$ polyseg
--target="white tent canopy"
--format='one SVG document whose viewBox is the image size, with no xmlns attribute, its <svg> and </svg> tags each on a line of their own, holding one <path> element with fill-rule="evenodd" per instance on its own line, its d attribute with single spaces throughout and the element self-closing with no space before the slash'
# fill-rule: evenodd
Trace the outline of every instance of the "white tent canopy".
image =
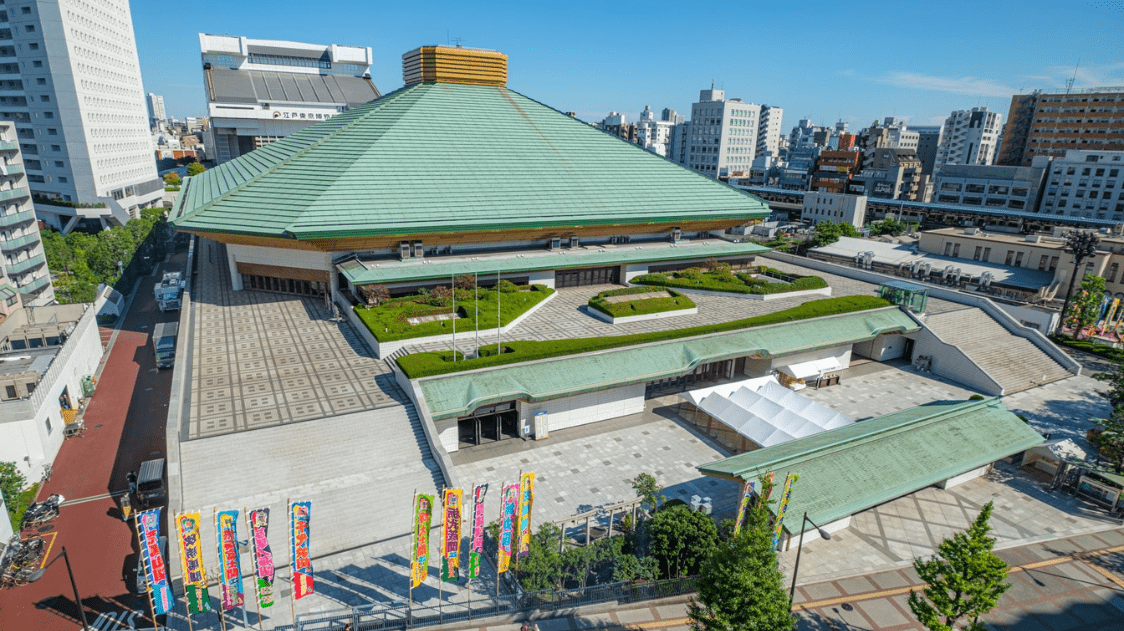
<svg viewBox="0 0 1124 631">
<path fill-rule="evenodd" d="M 825 373 L 843 370 L 844 368 L 838 359 L 833 357 L 830 357 L 811 361 L 798 363 L 780 367 L 777 369 L 788 375 L 797 379 L 806 379 L 810 377 L 822 377 Z"/>
<path fill-rule="evenodd" d="M 695 404 L 698 408 L 758 445 L 766 447 L 851 424 L 852 420 L 782 386 L 772 377 L 768 377 L 688 392 L 681 395 L 684 399 Z"/>
</svg>

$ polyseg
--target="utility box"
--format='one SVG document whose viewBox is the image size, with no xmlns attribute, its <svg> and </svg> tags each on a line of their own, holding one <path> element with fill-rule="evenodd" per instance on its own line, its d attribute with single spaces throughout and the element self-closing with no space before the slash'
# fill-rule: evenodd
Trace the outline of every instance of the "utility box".
<svg viewBox="0 0 1124 631">
<path fill-rule="evenodd" d="M 548 420 L 548 416 L 546 412 L 540 412 L 535 414 L 533 422 L 533 431 L 535 441 L 549 438 Z"/>
</svg>

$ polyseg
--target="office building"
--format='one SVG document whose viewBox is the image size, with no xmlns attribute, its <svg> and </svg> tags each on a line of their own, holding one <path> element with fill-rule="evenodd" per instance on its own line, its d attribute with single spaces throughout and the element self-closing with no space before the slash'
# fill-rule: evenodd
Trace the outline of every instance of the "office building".
<svg viewBox="0 0 1124 631">
<path fill-rule="evenodd" d="M 761 105 L 760 112 L 756 152 L 757 156 L 768 154 L 774 158 L 779 157 L 780 149 L 781 132 L 783 121 L 783 108 L 766 105 Z"/>
<path fill-rule="evenodd" d="M 148 93 L 147 98 L 150 126 L 156 127 L 167 120 L 163 96 L 152 93 Z"/>
<path fill-rule="evenodd" d="M 866 195 L 873 198 L 913 201 L 922 201 L 926 189 L 927 177 L 921 173 L 921 164 L 914 149 L 882 148 L 874 150 L 869 162 L 865 161 L 861 172 L 852 179 L 848 192 Z"/>
<path fill-rule="evenodd" d="M 207 155 L 219 165 L 301 130 L 315 122 L 327 119 L 379 97 L 380 93 L 370 78 L 371 48 L 364 47 L 312 44 L 199 33 L 199 37 L 211 129 L 207 137 Z"/>
<path fill-rule="evenodd" d="M 938 203 L 1029 211 L 1037 209 L 1049 160 L 1043 156 L 1035 160 L 1035 166 L 1019 167 L 988 165 L 944 165 L 935 177 L 933 201 Z"/>
<path fill-rule="evenodd" d="M 65 233 L 83 221 L 94 228 L 123 223 L 139 215 L 139 210 L 162 202 L 164 182 L 157 177 L 145 93 L 143 88 L 128 0 L 99 0 L 96 10 L 48 0 L 27 1 L 6 6 L 4 30 L 11 34 L 8 44 L 0 47 L 0 63 L 9 78 L 0 101 L 0 120 L 14 121 L 38 218 Z"/>
<path fill-rule="evenodd" d="M 1035 91 L 1030 94 L 1013 96 L 1006 124 L 1003 130 L 1003 143 L 999 152 L 998 165 L 1030 166 L 1034 157 L 1043 155 L 1062 158 L 1070 150 L 1103 151 L 1124 151 L 1124 87 L 1096 87 L 1069 91 L 1065 93 Z"/>
<path fill-rule="evenodd" d="M 811 183 L 811 190 L 838 193 L 846 193 L 851 179 L 861 170 L 861 152 L 857 151 L 822 150 L 819 155 Z"/>
<path fill-rule="evenodd" d="M 858 144 L 862 149 L 864 155 L 863 160 L 864 165 L 869 164 L 874 158 L 877 149 L 908 149 L 916 152 L 919 142 L 919 133 L 908 129 L 905 123 L 893 117 L 885 117 L 882 122 L 875 122 L 860 133 Z"/>
<path fill-rule="evenodd" d="M 777 126 L 774 144 L 779 144 L 779 125 L 782 112 L 778 107 L 776 114 L 770 114 L 766 126 L 761 126 L 763 105 L 743 102 L 740 98 L 725 99 L 724 90 L 712 89 L 700 91 L 699 102 L 692 105 L 691 122 L 687 165 L 705 175 L 716 178 L 735 178 L 748 177 L 759 145 L 759 137 L 766 147 L 771 139 L 769 130 Z"/>
<path fill-rule="evenodd" d="M 985 107 L 977 107 L 970 110 L 960 110 L 952 112 L 945 122 L 942 136 L 938 145 L 935 166 L 937 173 L 945 165 L 955 164 L 976 165 L 988 165 L 993 163 L 999 135 L 1001 131 L 1001 115 L 990 111 Z"/>
<path fill-rule="evenodd" d="M 688 154 L 690 135 L 690 129 L 691 123 L 688 121 L 675 124 L 672 129 L 669 144 L 669 159 L 678 164 L 686 165 Z M 678 118 L 682 119 L 681 114 Z"/>
<path fill-rule="evenodd" d="M 610 111 L 608 115 L 599 123 L 595 125 L 607 133 L 637 144 L 638 134 L 637 124 L 629 123 L 625 114 L 614 111 Z"/>
<path fill-rule="evenodd" d="M 922 163 L 922 172 L 926 175 L 932 175 L 935 168 L 938 147 L 941 141 L 943 134 L 943 126 L 917 126 L 910 129 L 918 133 L 918 137 L 917 154 Z"/>
<path fill-rule="evenodd" d="M 1049 166 L 1046 187 L 1039 209 L 1039 213 L 1110 220 L 1124 223 L 1124 151 L 1081 151 L 1069 150 L 1061 157 L 1053 159 Z M 1038 165 L 1043 160 L 1044 156 L 1038 156 Z"/>
<path fill-rule="evenodd" d="M 0 252 L 3 256 L 3 274 L 19 294 L 23 305 L 38 306 L 50 304 L 55 301 L 54 292 L 28 185 L 25 164 L 20 152 L 15 124 L 3 120 L 0 124 Z M 0 280 L 0 299 L 6 301 L 11 300 L 10 289 Z"/>
<path fill-rule="evenodd" d="M 817 224 L 821 222 L 848 223 L 857 228 L 861 228 L 865 222 L 867 199 L 866 195 L 855 195 L 817 191 L 810 191 L 805 193 L 800 217 L 802 222 Z"/>
<path fill-rule="evenodd" d="M 667 119 L 679 116 L 672 110 L 664 109 L 661 119 L 657 119 L 655 114 L 648 105 L 641 114 L 640 121 L 636 126 L 636 142 L 653 153 L 665 157 L 669 156 L 669 149 L 674 122 Z"/>
</svg>

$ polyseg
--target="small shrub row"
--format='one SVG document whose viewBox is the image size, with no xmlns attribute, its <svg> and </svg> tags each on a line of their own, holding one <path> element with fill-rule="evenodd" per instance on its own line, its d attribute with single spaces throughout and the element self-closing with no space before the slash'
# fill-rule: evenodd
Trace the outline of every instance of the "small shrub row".
<svg viewBox="0 0 1124 631">
<path fill-rule="evenodd" d="M 825 288 L 829 285 L 823 278 L 816 276 L 798 276 L 762 266 L 749 272 L 733 273 L 728 269 L 720 268 L 705 272 L 698 268 L 690 268 L 676 272 L 672 275 L 664 273 L 645 274 L 631 281 L 640 285 L 659 286 L 757 295 L 793 292 Z M 756 278 L 752 274 L 762 274 L 785 279 L 789 282 L 772 282 Z"/>
<path fill-rule="evenodd" d="M 619 318 L 695 308 L 695 303 L 681 293 L 670 290 L 665 290 L 672 297 L 661 297 L 633 300 L 621 302 L 609 302 L 606 298 L 614 296 L 632 294 L 651 293 L 652 289 L 644 287 L 621 290 L 610 290 L 590 299 L 588 303 L 590 307 L 615 318 Z"/>
<path fill-rule="evenodd" d="M 417 353 L 399 357 L 397 363 L 407 376 L 412 379 L 489 367 L 661 341 L 665 341 L 715 333 L 875 309 L 891 306 L 891 302 L 872 296 L 848 296 L 814 300 L 786 310 L 745 319 L 697 327 L 628 335 L 544 341 L 516 341 L 505 343 L 503 354 L 495 354 L 495 346 L 481 348 L 481 358 L 453 362 L 450 351 Z"/>
<path fill-rule="evenodd" d="M 449 319 L 412 325 L 407 321 L 411 318 L 451 313 L 454 299 L 459 320 L 456 325 L 458 331 L 468 331 L 476 328 L 489 329 L 506 325 L 552 294 L 554 290 L 542 285 L 517 286 L 507 281 L 501 281 L 498 294 L 494 289 L 480 289 L 478 302 L 475 290 L 458 288 L 452 291 L 445 285 L 431 290 L 424 289 L 416 295 L 389 299 L 373 307 L 358 305 L 352 308 L 379 342 L 385 342 L 447 334 L 453 331 L 453 321 Z M 479 313 L 479 323 L 475 322 Z"/>
<path fill-rule="evenodd" d="M 1088 339 L 1082 340 L 1078 340 L 1066 335 L 1053 335 L 1049 338 L 1056 343 L 1065 346 L 1090 353 L 1115 362 L 1119 362 L 1124 361 L 1124 349 L 1120 349 Z"/>
</svg>

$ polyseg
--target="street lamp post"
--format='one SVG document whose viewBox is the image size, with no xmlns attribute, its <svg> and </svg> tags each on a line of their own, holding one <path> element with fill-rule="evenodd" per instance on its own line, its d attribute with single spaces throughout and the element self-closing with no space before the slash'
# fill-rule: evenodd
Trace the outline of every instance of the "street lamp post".
<svg viewBox="0 0 1124 631">
<path fill-rule="evenodd" d="M 796 583 L 803 543 L 804 527 L 807 522 L 816 527 L 820 536 L 826 540 L 830 540 L 830 534 L 822 528 L 818 526 L 807 517 L 807 511 L 803 516 L 796 560 L 795 562 L 790 593 L 789 605 L 791 611 L 795 591 Z"/>
<path fill-rule="evenodd" d="M 60 557 L 64 559 L 74 594 L 76 604 L 84 630 L 89 631 L 89 626 L 85 614 L 83 605 L 77 589 L 76 584 L 65 546 L 61 546 L 61 553 L 40 569 L 33 572 L 29 578 L 29 582 L 34 582 L 42 578 L 48 568 L 56 562 Z"/>
<path fill-rule="evenodd" d="M 1084 259 L 1095 255 L 1099 239 L 1095 233 L 1084 231 L 1074 231 L 1067 235 L 1066 245 L 1063 251 L 1074 256 L 1075 263 L 1061 313 L 1061 322 L 1060 326 L 1064 328 L 1064 322 L 1070 302 L 1073 289 L 1078 272 Z M 1074 331 L 1075 340 L 1079 331 Z"/>
</svg>

